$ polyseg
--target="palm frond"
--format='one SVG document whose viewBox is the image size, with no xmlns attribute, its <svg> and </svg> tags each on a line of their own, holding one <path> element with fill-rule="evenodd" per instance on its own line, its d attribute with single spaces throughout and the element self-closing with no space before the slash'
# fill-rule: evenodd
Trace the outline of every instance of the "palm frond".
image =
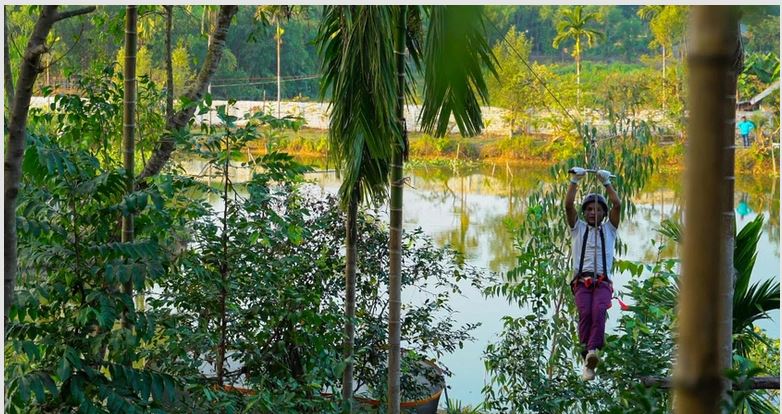
<svg viewBox="0 0 782 414">
<path fill-rule="evenodd" d="M 745 225 L 735 237 L 734 255 L 733 260 L 736 273 L 735 296 L 743 296 L 749 285 L 751 275 L 757 256 L 757 247 L 762 231 L 764 216 L 758 215 L 755 219 Z"/>
<path fill-rule="evenodd" d="M 425 50 L 425 78 L 420 122 L 423 130 L 441 137 L 447 132 L 450 116 L 453 115 L 460 132 L 464 135 L 470 136 L 478 134 L 483 128 L 479 98 L 484 102 L 488 102 L 488 92 L 482 69 L 484 65 L 494 76 L 498 76 L 495 68 L 497 62 L 486 40 L 482 6 L 453 6 L 452 5 L 432 8 Z"/>
<path fill-rule="evenodd" d="M 682 235 L 682 225 L 680 222 L 670 219 L 666 219 L 661 222 L 661 227 L 656 231 L 660 234 L 680 244 L 683 240 Z"/>
<path fill-rule="evenodd" d="M 772 278 L 764 281 L 753 284 L 740 296 L 734 295 L 733 314 L 733 329 L 734 333 L 739 333 L 746 329 L 752 329 L 752 325 L 756 320 L 768 317 L 767 313 L 772 310 L 779 309 L 780 305 L 780 285 L 776 278 Z"/>
<path fill-rule="evenodd" d="M 321 100 L 330 93 L 331 117 L 329 131 L 329 157 L 339 171 L 344 174 L 344 180 L 339 194 L 342 206 L 346 206 L 355 191 L 359 191 L 358 199 L 363 202 L 369 197 L 377 204 L 382 203 L 387 195 L 387 173 L 395 139 L 401 136 L 395 114 L 396 92 L 396 80 L 394 71 L 388 69 L 394 67 L 394 48 L 390 37 L 393 21 L 392 10 L 387 7 L 363 6 L 326 6 L 316 41 L 322 59 Z"/>
</svg>

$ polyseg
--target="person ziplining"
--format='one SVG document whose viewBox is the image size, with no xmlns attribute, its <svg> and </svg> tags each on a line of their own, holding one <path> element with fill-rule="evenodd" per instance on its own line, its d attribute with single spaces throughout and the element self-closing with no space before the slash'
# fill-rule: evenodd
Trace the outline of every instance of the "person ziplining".
<svg viewBox="0 0 782 414">
<path fill-rule="evenodd" d="M 612 175 L 609 171 L 596 168 L 597 151 L 596 130 L 589 131 L 580 120 L 573 116 L 519 52 L 506 38 L 502 37 L 507 45 L 525 65 L 542 87 L 560 107 L 565 115 L 572 120 L 576 130 L 582 139 L 589 138 L 590 142 L 587 162 L 592 168 L 588 170 L 580 167 L 574 167 L 569 170 L 570 182 L 565 201 L 566 218 L 571 231 L 572 243 L 571 247 L 573 271 L 570 283 L 578 312 L 578 335 L 582 350 L 581 355 L 583 359 L 582 378 L 587 381 L 593 380 L 599 360 L 598 351 L 604 346 L 607 311 L 613 298 L 613 283 L 609 276 L 612 268 L 618 226 L 620 221 L 621 201 L 611 182 Z M 579 182 L 588 172 L 595 173 L 605 188 L 611 203 L 610 211 L 604 196 L 593 192 L 587 195 L 581 203 L 581 209 L 584 219 L 579 219 L 574 204 Z M 631 309 L 617 298 L 622 310 Z M 498 34 L 499 28 L 490 22 Z M 607 214 L 608 222 L 602 224 Z M 602 260 L 598 262 L 598 255 Z"/>
<path fill-rule="evenodd" d="M 613 290 L 612 281 L 609 275 L 612 267 L 615 244 L 620 219 L 621 201 L 611 182 L 612 173 L 605 170 L 589 170 L 579 167 L 574 167 L 569 170 L 570 182 L 565 200 L 565 209 L 567 222 L 571 230 L 573 275 L 570 283 L 578 312 L 578 334 L 584 362 L 582 370 L 582 378 L 587 381 L 593 380 L 599 360 L 598 351 L 604 346 L 607 311 L 611 304 Z M 579 181 L 585 177 L 588 172 L 595 173 L 605 188 L 611 204 L 610 210 L 605 197 L 595 192 L 590 193 L 583 199 L 581 206 L 582 220 L 574 206 Z M 608 221 L 603 223 L 607 214 Z"/>
</svg>

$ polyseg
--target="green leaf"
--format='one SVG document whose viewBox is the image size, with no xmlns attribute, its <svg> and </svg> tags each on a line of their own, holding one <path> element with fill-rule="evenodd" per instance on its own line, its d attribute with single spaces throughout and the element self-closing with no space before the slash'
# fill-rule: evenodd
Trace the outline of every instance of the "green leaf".
<svg viewBox="0 0 782 414">
<path fill-rule="evenodd" d="M 152 394 L 153 398 L 157 401 L 161 401 L 164 397 L 163 393 L 164 389 L 164 383 L 163 379 L 160 375 L 153 373 L 150 374 Z"/>
<path fill-rule="evenodd" d="M 71 363 L 70 363 L 65 355 L 60 360 L 57 368 L 56 373 L 61 382 L 65 382 L 71 375 L 73 371 Z"/>
<path fill-rule="evenodd" d="M 42 382 L 38 374 L 36 374 L 30 377 L 30 387 L 35 394 L 37 403 L 42 403 L 45 399 L 45 394 Z"/>
</svg>

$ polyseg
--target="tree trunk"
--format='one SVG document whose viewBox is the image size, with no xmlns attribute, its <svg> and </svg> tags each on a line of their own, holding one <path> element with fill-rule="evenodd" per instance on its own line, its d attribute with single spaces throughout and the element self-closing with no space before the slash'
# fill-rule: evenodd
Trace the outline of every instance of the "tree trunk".
<svg viewBox="0 0 782 414">
<path fill-rule="evenodd" d="M 406 150 L 406 129 L 404 117 L 405 64 L 406 6 L 400 6 L 394 37 L 394 42 L 398 83 L 397 114 L 401 132 L 403 137 L 402 142 L 395 143 L 392 158 L 391 172 L 390 211 L 389 266 L 389 339 L 387 414 L 399 414 L 401 401 L 400 388 L 401 348 L 401 252 L 403 192 L 404 181 L 403 176 L 403 155 Z"/>
<path fill-rule="evenodd" d="M 664 43 L 662 46 L 662 72 L 663 76 L 662 83 L 662 107 L 664 112 L 666 108 L 666 97 L 667 93 L 666 88 L 667 83 L 666 72 L 666 49 Z"/>
<path fill-rule="evenodd" d="M 280 73 L 281 63 L 280 59 L 281 53 L 281 36 L 279 22 L 279 16 L 276 20 L 276 49 L 277 57 L 276 61 L 277 65 L 277 117 L 279 118 L 281 115 L 281 86 Z"/>
<path fill-rule="evenodd" d="M 357 225 L 358 196 L 360 189 L 357 183 L 348 206 L 346 222 L 346 258 L 345 277 L 346 287 L 345 310 L 345 330 L 343 358 L 347 362 L 343 376 L 342 390 L 343 412 L 350 413 L 352 409 L 353 376 L 354 366 L 354 325 L 356 298 L 356 273 L 357 261 L 356 257 Z"/>
<path fill-rule="evenodd" d="M 229 265 L 228 260 L 228 225 L 227 218 L 229 206 L 228 198 L 229 188 L 229 172 L 231 147 L 227 137 L 226 140 L 226 155 L 223 173 L 224 188 L 223 197 L 223 211 L 221 240 L 222 254 L 220 270 L 221 281 L 219 303 L 220 310 L 219 319 L 219 341 L 218 345 L 216 367 L 217 383 L 220 387 L 224 385 L 224 365 L 226 356 L 227 338 L 227 309 Z"/>
<path fill-rule="evenodd" d="M 17 243 L 16 220 L 15 212 L 21 174 L 21 162 L 24 155 L 26 128 L 26 124 L 33 87 L 37 77 L 41 70 L 41 55 L 46 52 L 45 41 L 54 23 L 60 20 L 94 11 L 94 6 L 58 13 L 57 6 L 43 6 L 39 17 L 30 36 L 21 64 L 18 80 L 10 112 L 11 116 L 8 126 L 8 135 L 4 166 L 4 309 L 7 316 L 13 300 L 17 269 Z"/>
<path fill-rule="evenodd" d="M 725 298 L 723 281 L 728 277 L 724 256 L 726 251 L 723 180 L 728 170 L 722 142 L 730 125 L 725 122 L 726 102 L 733 90 L 728 84 L 730 79 L 724 75 L 731 67 L 735 44 L 730 42 L 732 29 L 736 23 L 732 7 L 696 6 L 692 8 L 692 53 L 689 57 L 690 73 L 690 103 L 689 142 L 686 158 L 685 185 L 685 203 L 687 214 L 684 239 L 679 311 L 678 359 L 674 372 L 674 404 L 676 413 L 719 413 L 723 385 L 723 361 L 721 357 L 724 323 L 726 305 L 719 302 Z"/>
<path fill-rule="evenodd" d="M 580 99 L 581 94 L 580 87 L 580 63 L 581 57 L 580 42 L 580 37 L 577 37 L 575 43 L 575 55 L 577 74 L 577 111 L 581 114 Z"/>
<path fill-rule="evenodd" d="M 743 54 L 741 44 L 739 26 L 739 13 L 738 8 L 727 10 L 728 16 L 727 37 L 724 51 L 729 53 L 731 65 L 724 69 L 723 75 L 726 89 L 722 101 L 724 108 L 722 113 L 724 129 L 723 134 L 723 164 L 724 168 L 722 189 L 723 193 L 722 209 L 723 231 L 722 238 L 725 240 L 722 265 L 725 272 L 721 281 L 720 297 L 719 301 L 723 306 L 721 316 L 720 330 L 721 338 L 720 362 L 723 372 L 732 367 L 733 345 L 732 339 L 733 331 L 733 300 L 736 276 L 734 264 L 735 234 L 734 190 L 735 182 L 735 130 L 737 87 L 737 77 L 741 73 L 743 64 Z M 727 394 L 732 382 L 725 376 L 722 392 Z"/>
<path fill-rule="evenodd" d="M 166 20 L 166 39 L 165 43 L 166 51 L 166 117 L 167 123 L 173 117 L 174 111 L 173 107 L 174 93 L 173 68 L 172 59 L 172 46 L 171 37 L 173 13 L 173 5 L 164 5 Z"/>
<path fill-rule="evenodd" d="M 138 10 L 136 6 L 127 6 L 126 15 L 125 41 L 124 78 L 123 123 L 123 161 L 126 177 L 126 194 L 132 193 L 134 189 L 134 175 L 135 161 L 134 157 L 135 147 L 136 80 L 137 29 Z M 134 237 L 134 218 L 132 213 L 122 216 L 122 229 L 121 242 L 126 243 L 132 242 Z M 123 291 L 133 299 L 133 286 L 130 279 L 123 284 Z M 124 328 L 131 328 L 132 326 L 127 317 L 127 310 L 122 313 L 122 323 Z"/>
<path fill-rule="evenodd" d="M 14 99 L 14 91 L 13 78 L 10 63 L 10 57 L 8 45 L 8 40 L 7 15 L 4 7 L 4 76 L 5 98 L 6 107 L 10 107 L 10 106 Z"/>
<path fill-rule="evenodd" d="M 210 38 L 210 44 L 202 67 L 194 83 L 184 95 L 185 100 L 192 102 L 197 102 L 201 100 L 216 70 L 221 59 L 231 21 L 239 7 L 227 5 L 220 7 L 218 22 Z M 167 120 L 166 131 L 171 131 L 163 134 L 158 143 L 157 147 L 139 176 L 137 181 L 142 181 L 159 173 L 170 158 L 175 148 L 175 132 L 187 127 L 188 121 L 192 118 L 196 108 L 195 106 L 190 106 L 179 111 L 171 118 Z"/>
</svg>

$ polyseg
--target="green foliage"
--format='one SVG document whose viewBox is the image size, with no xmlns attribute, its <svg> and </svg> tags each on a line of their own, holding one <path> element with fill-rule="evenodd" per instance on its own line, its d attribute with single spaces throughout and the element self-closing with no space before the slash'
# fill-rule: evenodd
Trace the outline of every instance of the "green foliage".
<svg viewBox="0 0 782 414">
<path fill-rule="evenodd" d="M 154 229 L 167 226 L 171 218 L 164 213 L 163 205 L 173 195 L 159 182 L 142 191 L 125 195 L 123 170 L 103 170 L 96 159 L 85 152 L 67 152 L 45 137 L 30 136 L 23 166 L 24 172 L 18 212 L 20 279 L 15 293 L 17 298 L 8 316 L 6 344 L 6 374 L 9 412 L 63 410 L 78 409 L 83 412 L 100 412 L 105 409 L 117 412 L 155 411 L 177 400 L 177 380 L 169 374 L 132 362 L 138 361 L 155 334 L 156 319 L 119 288 L 123 282 L 131 282 L 137 291 L 145 291 L 166 274 L 169 262 L 163 248 L 168 239 Z M 136 214 L 138 222 L 135 242 L 119 243 L 118 219 L 126 214 Z M 129 329 L 118 324 L 123 314 L 135 329 Z"/>
<path fill-rule="evenodd" d="M 743 11 L 742 22 L 747 25 L 747 30 L 742 35 L 747 52 L 751 53 L 773 53 L 778 54 L 780 49 L 780 25 L 779 6 L 746 6 L 742 7 Z"/>
<path fill-rule="evenodd" d="M 323 60 L 322 69 L 321 98 L 330 92 L 332 102 L 329 129 L 329 156 L 343 176 L 343 183 L 340 188 L 341 207 L 346 208 L 349 200 L 357 199 L 359 203 L 371 200 L 379 206 L 388 196 L 387 183 L 392 150 L 401 145 L 401 126 L 396 122 L 397 84 L 393 43 L 390 35 L 393 29 L 394 14 L 391 7 L 366 7 L 350 8 L 338 6 L 326 6 L 318 36 L 319 51 Z M 369 67 L 374 76 L 365 76 Z"/>
<path fill-rule="evenodd" d="M 64 150 L 47 138 L 31 137 L 24 164 L 24 179 L 19 207 L 20 271 L 16 303 L 9 315 L 6 368 L 10 412 L 78 409 L 87 412 L 204 412 L 219 409 L 229 412 L 334 412 L 339 402 L 320 394 L 338 388 L 344 363 L 336 352 L 342 340 L 343 218 L 333 197 L 317 198 L 301 187 L 305 168 L 284 154 L 274 152 L 237 166 L 234 160 L 248 142 L 263 136 L 269 128 L 295 127 L 298 121 L 254 113 L 241 128 L 226 106 L 215 108 L 223 127 L 206 126 L 186 137 L 186 147 L 221 172 L 221 188 L 211 187 L 190 178 L 160 175 L 144 189 L 126 195 L 122 169 L 106 169 L 89 152 Z M 413 378 L 422 373 L 438 374 L 417 362 L 439 357 L 462 346 L 476 324 L 457 325 L 449 301 L 450 295 L 460 293 L 459 283 L 477 284 L 482 277 L 452 250 L 439 248 L 419 230 L 405 233 L 404 287 L 422 292 L 421 303 L 405 307 L 402 334 L 407 344 L 403 398 L 418 399 L 430 391 Z M 356 336 L 357 385 L 374 396 L 384 395 L 388 268 L 388 231 L 371 215 L 359 216 L 360 252 Z M 135 243 L 118 243 L 120 216 L 135 214 Z M 252 180 L 236 187 L 231 180 L 234 170 L 253 168 Z M 242 386 L 246 391 L 216 386 L 215 372 L 223 359 L 223 383 Z M 139 296 L 130 298 L 119 286 L 130 280 Z M 219 195 L 223 201 L 215 210 L 204 200 L 211 195 Z M 206 97 L 198 112 L 208 111 L 211 97 Z M 124 314 L 130 322 L 130 330 L 120 323 Z"/>
<path fill-rule="evenodd" d="M 734 259 L 734 266 L 736 270 L 736 280 L 733 301 L 733 318 L 734 352 L 743 357 L 747 357 L 750 350 L 764 338 L 755 331 L 754 322 L 760 319 L 769 317 L 767 312 L 780 308 L 780 284 L 777 278 L 771 277 L 761 282 L 757 282 L 750 285 L 751 276 L 757 254 L 757 248 L 764 220 L 763 215 L 759 215 L 753 220 L 744 226 L 735 238 Z"/>
<path fill-rule="evenodd" d="M 479 404 L 476 406 L 463 406 L 462 402 L 458 400 L 446 399 L 446 414 L 481 414 L 483 409 L 483 404 Z"/>
<path fill-rule="evenodd" d="M 30 128 L 36 134 L 56 136 L 58 145 L 69 150 L 84 150 L 101 160 L 101 165 L 115 167 L 121 164 L 122 118 L 123 82 L 121 73 L 115 72 L 113 66 L 107 66 L 96 76 L 87 75 L 76 77 L 77 93 L 59 93 L 53 96 L 53 102 L 46 108 L 31 108 L 30 113 Z M 162 129 L 165 125 L 164 94 L 148 76 L 140 76 L 138 80 L 137 97 L 137 129 L 136 158 L 145 159 L 145 154 L 151 153 Z M 44 95 L 48 96 L 52 88 L 46 88 Z"/>
<path fill-rule="evenodd" d="M 529 60 L 531 43 L 523 32 L 517 32 L 516 28 L 512 26 L 508 31 L 504 39 L 493 48 L 493 52 L 498 61 L 502 63 L 497 70 L 497 78 L 489 78 L 488 83 L 489 93 L 492 98 L 492 104 L 505 108 L 508 112 L 506 121 L 510 124 L 510 134 L 512 135 L 521 123 L 534 124 L 536 118 L 532 112 L 542 110 L 546 101 L 542 87 L 524 62 Z M 532 63 L 532 70 L 545 81 L 550 76 L 543 65 Z"/>
<path fill-rule="evenodd" d="M 731 380 L 733 384 L 738 386 L 738 390 L 731 392 L 730 399 L 723 401 L 723 411 L 735 413 L 767 413 L 769 414 L 778 412 L 778 407 L 779 391 L 769 390 L 752 390 L 750 387 L 752 377 L 759 376 L 764 374 L 779 375 L 779 370 L 777 365 L 775 372 L 769 372 L 752 361 L 738 355 L 734 355 L 734 368 L 727 373 L 728 378 Z M 778 356 L 779 349 L 777 344 L 776 355 Z"/>
<path fill-rule="evenodd" d="M 775 81 L 779 80 L 780 67 L 779 56 L 772 53 L 763 54 L 755 53 L 745 57 L 744 69 L 738 78 L 738 89 L 740 96 L 743 100 L 748 100 L 763 91 Z"/>
<path fill-rule="evenodd" d="M 483 70 L 497 77 L 496 67 L 499 64 L 486 41 L 482 6 L 444 6 L 428 9 L 430 19 L 423 56 L 424 76 L 420 121 L 422 130 L 440 137 L 447 133 L 452 115 L 462 136 L 471 136 L 479 134 L 483 128 L 480 103 L 488 103 L 488 92 Z M 440 64 L 450 59 L 457 59 L 458 64 L 448 65 Z"/>
</svg>

